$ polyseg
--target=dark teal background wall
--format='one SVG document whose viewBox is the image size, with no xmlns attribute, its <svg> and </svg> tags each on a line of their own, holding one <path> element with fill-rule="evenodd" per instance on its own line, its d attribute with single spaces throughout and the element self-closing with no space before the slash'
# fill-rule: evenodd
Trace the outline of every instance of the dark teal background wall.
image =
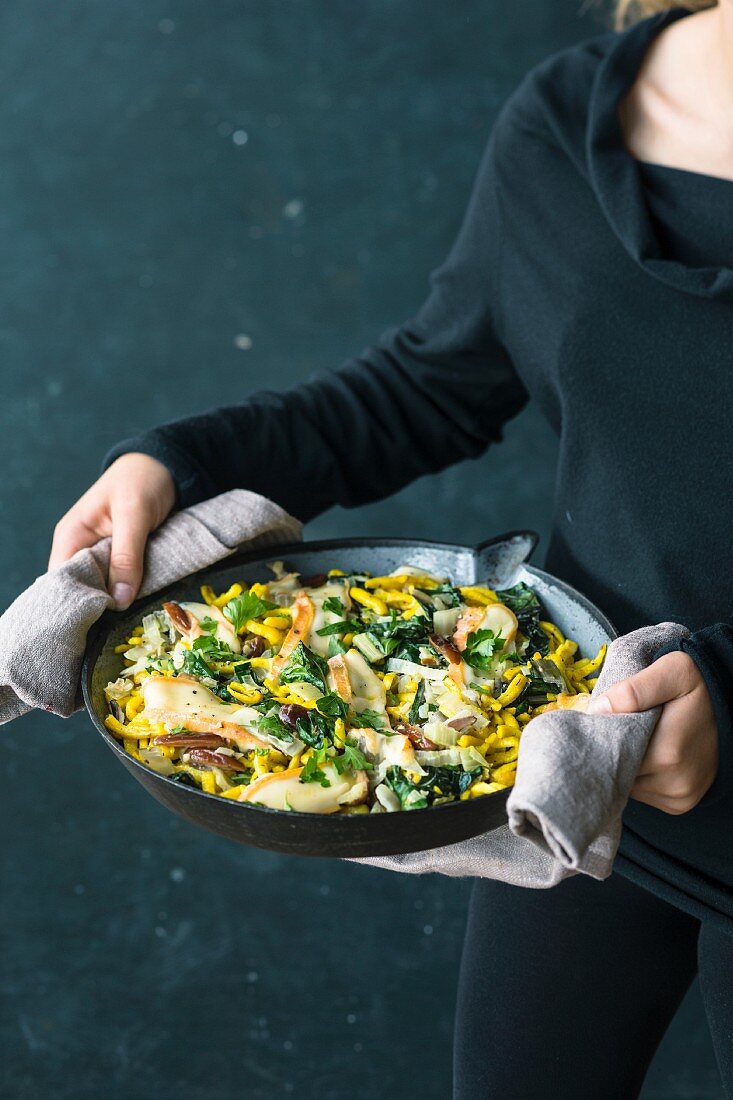
<svg viewBox="0 0 733 1100">
<path fill-rule="evenodd" d="M 4 0 L 0 8 L 0 434 L 4 474 L 0 488 L 0 605 L 45 568 L 53 523 L 95 477 L 106 447 L 139 427 L 241 397 L 258 386 L 282 386 L 349 355 L 416 308 L 457 227 L 483 144 L 500 103 L 529 67 L 545 55 L 603 28 L 603 16 L 569 0 L 132 0 Z M 81 715 L 67 722 L 35 714 L 1 730 L 0 1094 L 8 1097 L 167 1098 L 444 1098 L 449 1095 L 451 1019 L 468 884 L 435 878 L 413 879 L 325 861 L 302 862 L 246 850 L 196 831 L 167 815 L 120 771 Z M 509 427 L 504 444 L 485 458 L 416 484 L 391 500 L 352 512 L 334 511 L 311 525 L 308 535 L 399 533 L 470 541 L 521 524 L 547 532 L 552 494 L 555 442 L 533 408 Z M 715 1098 L 721 1094 L 697 997 L 691 994 L 654 1066 L 644 1098 Z"/>
</svg>

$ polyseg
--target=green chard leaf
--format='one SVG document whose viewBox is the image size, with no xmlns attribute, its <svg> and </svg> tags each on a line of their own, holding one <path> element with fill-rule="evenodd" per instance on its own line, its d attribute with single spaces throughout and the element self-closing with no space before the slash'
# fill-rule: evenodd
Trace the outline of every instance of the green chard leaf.
<svg viewBox="0 0 733 1100">
<path fill-rule="evenodd" d="M 346 718 L 348 707 L 347 703 L 335 692 L 329 692 L 317 701 L 317 709 L 322 714 L 335 719 L 339 718 L 344 719 Z"/>
<path fill-rule="evenodd" d="M 567 689 L 567 685 L 557 666 L 551 660 L 543 658 L 537 660 L 531 657 L 525 670 L 528 682 L 516 701 L 517 713 L 522 713 L 530 706 L 542 705 L 547 702 L 548 693 L 556 694 Z"/>
<path fill-rule="evenodd" d="M 423 808 L 431 803 L 437 798 L 451 798 L 456 799 L 470 787 L 472 783 L 483 775 L 480 767 L 467 772 L 459 767 L 428 767 L 425 774 L 415 782 L 409 779 L 399 767 L 393 765 L 387 770 L 386 782 L 398 796 L 403 809 L 412 809 Z"/>
<path fill-rule="evenodd" d="M 418 723 L 420 719 L 419 712 L 425 700 L 425 682 L 422 678 L 418 684 L 416 692 L 408 714 L 408 722 L 413 725 Z"/>
<path fill-rule="evenodd" d="M 301 682 L 308 683 L 318 688 L 321 692 L 326 693 L 326 682 L 329 670 L 325 660 L 300 641 L 295 648 L 280 673 L 279 680 L 282 685 Z"/>
<path fill-rule="evenodd" d="M 367 708 L 359 712 L 354 712 L 351 717 L 350 724 L 359 728 L 368 728 L 389 733 L 393 732 L 389 729 L 385 715 L 375 710 Z"/>
<path fill-rule="evenodd" d="M 368 635 L 385 655 L 412 661 L 416 663 L 420 663 L 420 646 L 429 646 L 427 616 L 417 615 L 408 620 L 403 620 L 393 609 L 390 619 L 371 623 L 368 630 Z"/>
<path fill-rule="evenodd" d="M 322 607 L 324 612 L 344 616 L 346 609 L 344 603 L 339 598 L 334 596 L 329 596 L 323 603 Z"/>
<path fill-rule="evenodd" d="M 468 771 L 455 767 L 427 767 L 427 774 L 420 779 L 419 786 L 423 788 L 428 788 L 435 793 L 434 788 L 438 787 L 443 796 L 450 795 L 457 798 L 469 788 L 475 780 L 480 779 L 483 773 L 481 767 Z"/>
<path fill-rule="evenodd" d="M 415 586 L 420 590 L 424 592 L 432 599 L 438 597 L 444 608 L 452 608 L 461 606 L 461 597 L 460 593 L 456 587 L 448 583 L 445 583 L 437 587 L 431 588 L 420 588 L 420 586 Z"/>
<path fill-rule="evenodd" d="M 310 709 L 306 718 L 298 719 L 296 723 L 296 730 L 300 738 L 308 745 L 317 749 L 325 747 L 332 743 L 332 729 L 329 719 L 315 710 Z"/>
<path fill-rule="evenodd" d="M 167 777 L 171 781 L 182 785 L 189 786 L 200 790 L 200 786 L 194 778 L 185 772 L 175 772 Z"/>
<path fill-rule="evenodd" d="M 328 658 L 347 652 L 347 648 L 339 639 L 336 635 L 331 635 L 329 639 L 328 654 Z"/>
<path fill-rule="evenodd" d="M 236 785 L 249 785 L 253 776 L 253 771 L 243 771 L 231 775 L 231 782 Z"/>
<path fill-rule="evenodd" d="M 362 627 L 361 623 L 351 620 L 341 620 L 329 624 L 317 630 L 316 634 L 323 637 L 333 635 L 339 635 L 348 633 L 361 631 Z"/>
<path fill-rule="evenodd" d="M 428 804 L 428 797 L 426 793 L 420 792 L 418 786 L 409 779 L 398 766 L 394 765 L 388 768 L 385 780 L 387 786 L 391 788 L 399 798 L 401 807 L 404 810 L 425 808 Z"/>
<path fill-rule="evenodd" d="M 547 636 L 539 625 L 541 614 L 541 605 L 535 593 L 523 581 L 507 590 L 497 591 L 497 596 L 516 616 L 521 633 L 528 639 L 528 656 L 537 651 L 545 657 L 549 652 L 549 641 Z"/>
<path fill-rule="evenodd" d="M 291 731 L 281 720 L 279 716 L 279 705 L 273 706 L 268 702 L 265 710 L 261 710 L 258 717 L 255 722 L 256 728 L 264 733 L 268 733 L 280 740 L 287 743 L 293 741 L 293 736 Z M 259 709 L 259 706 L 253 709 Z"/>
</svg>

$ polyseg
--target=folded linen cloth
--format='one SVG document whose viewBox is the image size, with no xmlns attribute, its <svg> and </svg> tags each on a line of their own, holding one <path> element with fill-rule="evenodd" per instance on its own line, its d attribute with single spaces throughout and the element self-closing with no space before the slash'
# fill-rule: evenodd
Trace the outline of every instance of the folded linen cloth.
<svg viewBox="0 0 733 1100">
<path fill-rule="evenodd" d="M 660 711 L 659 707 L 636 714 L 589 714 L 577 709 L 548 711 L 529 721 L 522 734 L 516 779 L 507 803 L 508 824 L 499 829 L 447 847 L 402 855 L 361 858 L 355 862 L 408 873 L 436 872 L 454 877 L 467 876 L 498 879 L 514 885 L 537 888 L 550 887 L 579 872 L 600 880 L 610 876 L 620 837 L 622 813 Z M 675 643 L 690 634 L 687 628 L 671 621 L 637 630 L 612 641 L 593 694 L 597 695 L 648 666 L 662 647 Z"/>
<path fill-rule="evenodd" d="M 109 536 L 75 554 L 69 561 L 36 579 L 0 617 L 0 725 L 38 707 L 66 718 L 83 705 L 79 680 L 88 630 L 114 602 L 106 589 L 111 543 Z M 303 525 L 274 503 L 257 494 L 237 488 L 173 514 L 149 538 L 145 554 L 143 579 L 139 595 L 143 597 L 222 559 L 245 545 L 254 548 L 300 540 Z"/>
</svg>

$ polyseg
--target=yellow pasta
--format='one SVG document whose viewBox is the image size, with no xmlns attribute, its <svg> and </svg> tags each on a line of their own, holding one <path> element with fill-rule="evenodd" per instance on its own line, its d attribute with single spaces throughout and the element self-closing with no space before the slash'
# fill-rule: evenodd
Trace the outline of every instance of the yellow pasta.
<svg viewBox="0 0 733 1100">
<path fill-rule="evenodd" d="M 278 562 L 271 583 L 237 581 L 220 594 L 208 585 L 200 588 L 206 616 L 167 604 L 148 616 L 115 651 L 120 661 L 119 675 L 105 687 L 109 710 L 105 725 L 130 756 L 169 779 L 230 800 L 260 803 L 277 809 L 350 814 L 420 809 L 447 801 L 469 800 L 506 790 L 514 782 L 524 729 L 534 716 L 592 690 L 607 649 L 586 656 L 555 624 L 541 616 L 539 602 L 524 585 L 500 591 L 476 583 L 455 588 L 449 580 L 410 567 L 379 577 L 333 569 L 305 584 Z"/>
</svg>

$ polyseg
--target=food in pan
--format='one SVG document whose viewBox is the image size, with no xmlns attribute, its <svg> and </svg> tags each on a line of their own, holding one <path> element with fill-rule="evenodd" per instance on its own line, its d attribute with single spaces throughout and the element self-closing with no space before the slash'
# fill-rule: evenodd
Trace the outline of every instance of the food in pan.
<svg viewBox="0 0 733 1100">
<path fill-rule="evenodd" d="M 500 592 L 481 585 L 456 586 L 449 579 L 406 564 L 385 577 L 333 569 L 326 575 L 304 578 L 275 562 L 269 583 L 234 584 L 221 595 L 202 587 L 200 602 L 167 602 L 145 617 L 118 650 L 126 666 L 105 691 L 109 712 L 105 724 L 132 757 L 169 779 L 229 799 L 286 811 L 356 814 L 410 810 L 486 795 L 513 785 L 522 730 L 533 716 L 550 708 L 582 703 L 595 682 L 607 648 L 585 658 L 545 615 L 535 593 L 523 582 Z"/>
</svg>

